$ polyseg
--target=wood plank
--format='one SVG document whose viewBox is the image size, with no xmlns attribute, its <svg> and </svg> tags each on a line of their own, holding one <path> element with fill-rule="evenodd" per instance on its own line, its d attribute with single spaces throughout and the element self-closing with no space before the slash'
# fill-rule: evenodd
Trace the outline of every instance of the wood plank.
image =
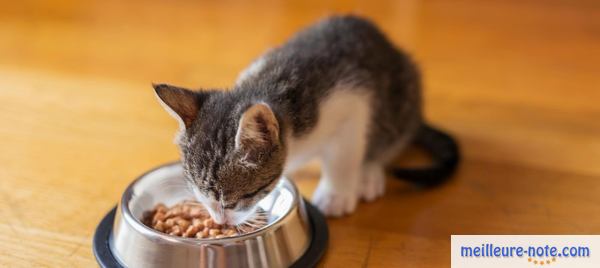
<svg viewBox="0 0 600 268">
<path fill-rule="evenodd" d="M 329 221 L 332 240 L 322 267 L 444 267 L 449 265 L 449 235 L 454 234 L 587 234 L 600 232 L 600 123 L 598 63 L 600 59 L 600 6 L 597 1 L 472 1 L 262 1 L 138 1 L 85 1 L 63 0 L 6 2 L 0 10 L 0 227 L 0 267 L 96 267 L 91 251 L 91 239 L 96 224 L 116 202 L 128 182 L 146 170 L 179 157 L 172 141 L 177 124 L 157 104 L 149 83 L 166 82 L 195 87 L 227 87 L 246 64 L 270 47 L 279 44 L 303 26 L 330 13 L 351 11 L 374 18 L 396 43 L 412 52 L 424 71 L 426 114 L 432 122 L 451 131 L 459 138 L 465 158 L 455 179 L 440 188 L 423 191 L 389 178 L 385 197 L 373 203 L 361 203 L 354 215 Z M 319 165 L 312 164 L 295 176 L 302 193 L 309 198 L 319 178 Z M 398 160 L 400 165 L 420 163 L 423 156 L 412 150 Z"/>
</svg>

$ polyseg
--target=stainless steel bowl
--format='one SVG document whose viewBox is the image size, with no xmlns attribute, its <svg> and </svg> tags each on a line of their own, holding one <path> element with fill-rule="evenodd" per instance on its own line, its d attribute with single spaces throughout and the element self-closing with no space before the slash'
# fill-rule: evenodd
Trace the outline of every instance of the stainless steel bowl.
<svg viewBox="0 0 600 268">
<path fill-rule="evenodd" d="M 311 206 L 304 203 L 293 183 L 283 177 L 275 189 L 258 204 L 262 209 L 270 214 L 268 224 L 264 227 L 253 232 L 239 236 L 217 239 L 201 239 L 176 237 L 161 233 L 146 226 L 140 221 L 144 212 L 151 209 L 158 203 L 172 205 L 180 201 L 194 198 L 182 187 L 175 187 L 182 184 L 182 166 L 177 163 L 160 167 L 145 174 L 136 180 L 126 189 L 118 206 L 111 229 L 107 231 L 101 227 L 111 220 L 110 212 L 97 229 L 94 241 L 94 251 L 99 262 L 103 266 L 104 255 L 111 255 L 116 259 L 117 265 L 129 267 L 288 267 L 296 262 L 310 250 L 317 260 L 322 255 L 327 239 L 327 231 L 323 220 L 320 224 L 325 228 L 325 234 L 316 239 L 314 235 L 315 225 L 308 217 L 306 206 L 313 210 Z M 318 242 L 320 250 L 311 249 L 311 242 Z M 108 250 L 101 249 L 106 243 Z M 104 238 L 103 233 L 107 233 L 108 238 Z"/>
</svg>

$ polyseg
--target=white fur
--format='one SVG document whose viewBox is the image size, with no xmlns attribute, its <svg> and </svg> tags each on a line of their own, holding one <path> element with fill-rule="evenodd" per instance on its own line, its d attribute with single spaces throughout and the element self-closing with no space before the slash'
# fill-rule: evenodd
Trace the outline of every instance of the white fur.
<svg viewBox="0 0 600 268">
<path fill-rule="evenodd" d="M 254 75 L 260 71 L 264 66 L 265 62 L 264 58 L 260 57 L 260 58 L 256 59 L 252 64 L 241 72 L 238 76 L 236 84 L 240 84 L 244 80 Z"/>
<path fill-rule="evenodd" d="M 287 137 L 288 153 L 284 174 L 290 174 L 314 157 L 319 157 L 322 163 L 322 175 L 319 183 L 313 195 L 312 201 L 321 211 L 330 216 L 340 216 L 351 213 L 355 210 L 358 199 L 362 197 L 369 201 L 375 199 L 383 194 L 385 183 L 383 173 L 383 165 L 378 163 L 364 163 L 364 157 L 367 144 L 367 133 L 370 120 L 369 95 L 360 93 L 356 90 L 342 89 L 334 89 L 329 97 L 320 106 L 318 123 L 307 136 L 297 139 L 291 136 Z"/>
</svg>

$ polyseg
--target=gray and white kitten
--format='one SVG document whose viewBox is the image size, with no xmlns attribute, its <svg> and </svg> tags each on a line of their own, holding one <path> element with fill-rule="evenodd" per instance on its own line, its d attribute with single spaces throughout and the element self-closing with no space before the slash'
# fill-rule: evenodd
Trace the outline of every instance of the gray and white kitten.
<svg viewBox="0 0 600 268">
<path fill-rule="evenodd" d="M 285 44 L 271 50 L 253 63 L 242 72 L 232 90 L 203 90 L 195 91 L 164 84 L 153 85 L 157 95 L 168 111 L 180 122 L 181 128 L 177 140 L 181 152 L 186 178 L 197 198 L 206 205 L 211 215 L 220 223 L 239 224 L 254 211 L 255 204 L 273 189 L 282 175 L 288 175 L 316 156 L 322 161 L 322 176 L 311 201 L 326 215 L 339 216 L 353 212 L 360 199 L 371 201 L 383 195 L 385 186 L 385 168 L 391 160 L 412 142 L 420 143 L 433 152 L 437 164 L 429 169 L 394 169 L 395 174 L 409 180 L 427 185 L 439 182 L 450 175 L 458 162 L 458 148 L 450 137 L 424 124 L 422 115 L 420 78 L 418 69 L 408 56 L 394 47 L 378 29 L 367 20 L 353 16 L 336 16 L 321 21 L 300 32 Z"/>
</svg>

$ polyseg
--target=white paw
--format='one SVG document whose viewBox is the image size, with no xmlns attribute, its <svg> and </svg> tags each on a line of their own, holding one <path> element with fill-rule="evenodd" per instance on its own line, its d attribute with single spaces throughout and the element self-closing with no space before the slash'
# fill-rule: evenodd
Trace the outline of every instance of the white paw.
<svg viewBox="0 0 600 268">
<path fill-rule="evenodd" d="M 342 216 L 346 214 L 351 214 L 355 210 L 358 199 L 355 191 L 347 190 L 345 189 L 337 191 L 329 186 L 322 183 L 321 182 L 313 194 L 312 203 L 323 213 L 327 216 L 332 216 L 337 217 Z"/>
<path fill-rule="evenodd" d="M 385 177 L 383 167 L 379 166 L 368 166 L 365 167 L 363 176 L 361 182 L 360 193 L 360 197 L 364 200 L 368 202 L 373 201 L 384 194 L 385 188 Z"/>
</svg>

